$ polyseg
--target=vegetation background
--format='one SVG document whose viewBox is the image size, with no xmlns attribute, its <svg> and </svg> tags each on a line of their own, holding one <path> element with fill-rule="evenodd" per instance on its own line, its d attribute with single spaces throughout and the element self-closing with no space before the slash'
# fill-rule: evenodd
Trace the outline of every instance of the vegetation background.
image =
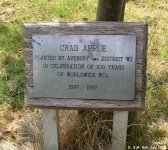
<svg viewBox="0 0 168 150">
<path fill-rule="evenodd" d="M 49 21 L 94 21 L 96 17 L 97 0 L 1 0 L 0 3 L 0 150 L 41 150 L 42 140 L 41 135 L 41 111 L 38 109 L 28 109 L 24 108 L 24 89 L 25 83 L 22 38 L 22 22 Z M 125 21 L 145 22 L 149 22 L 148 54 L 147 79 L 146 109 L 142 112 L 138 112 L 138 114 L 134 124 L 131 125 L 127 128 L 129 129 L 127 146 L 131 146 L 132 150 L 134 146 L 140 146 L 140 150 L 144 146 L 148 146 L 147 149 L 148 149 L 155 145 L 158 149 L 168 150 L 168 0 L 129 0 L 126 5 L 125 17 Z M 84 116 L 79 116 L 76 111 L 60 110 L 60 124 L 61 150 L 109 150 L 111 145 L 111 131 L 112 117 L 102 112 L 89 112 Z"/>
</svg>

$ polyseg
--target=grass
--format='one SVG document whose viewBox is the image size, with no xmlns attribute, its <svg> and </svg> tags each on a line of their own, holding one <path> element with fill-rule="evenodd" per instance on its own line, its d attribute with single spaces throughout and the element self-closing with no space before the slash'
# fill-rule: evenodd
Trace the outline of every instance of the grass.
<svg viewBox="0 0 168 150">
<path fill-rule="evenodd" d="M 0 112 L 9 111 L 9 109 L 4 109 L 4 104 L 9 104 L 14 110 L 23 107 L 24 89 L 25 84 L 24 77 L 24 67 L 22 41 L 22 22 L 47 21 L 83 21 L 87 20 L 92 21 L 96 19 L 96 14 L 97 0 L 2 0 L 0 3 L 0 105 L 1 103 Z M 168 0 L 131 0 L 127 2 L 125 16 L 125 21 L 146 21 L 149 23 L 148 54 L 147 79 L 146 110 L 140 113 L 139 111 L 134 124 L 129 127 L 130 131 L 128 135 L 129 140 L 127 144 L 129 146 L 137 145 L 142 146 L 151 146 L 153 143 L 162 142 L 168 143 L 168 63 L 168 12 Z M 77 115 L 75 111 L 65 111 L 61 110 L 60 115 L 61 141 L 61 145 L 62 149 L 81 149 L 87 150 L 110 149 L 111 130 L 107 127 L 111 126 L 112 119 L 105 115 L 104 112 L 90 112 L 81 120 L 80 116 Z M 25 109 L 21 121 L 18 139 L 18 143 L 23 143 L 28 147 L 38 149 L 41 141 L 34 133 L 41 134 L 40 129 L 40 112 L 36 110 L 27 112 Z M 34 142 L 36 146 L 32 146 Z"/>
<path fill-rule="evenodd" d="M 0 103 L 2 103 L 6 101 L 10 102 L 15 107 L 22 107 L 23 105 L 23 96 L 24 78 L 23 74 L 24 66 L 22 50 L 22 43 L 21 28 L 19 32 L 19 30 L 18 26 L 10 24 L 5 24 L 4 22 L 0 22 L 0 48 L 1 48 L 0 55 L 0 81 Z"/>
</svg>

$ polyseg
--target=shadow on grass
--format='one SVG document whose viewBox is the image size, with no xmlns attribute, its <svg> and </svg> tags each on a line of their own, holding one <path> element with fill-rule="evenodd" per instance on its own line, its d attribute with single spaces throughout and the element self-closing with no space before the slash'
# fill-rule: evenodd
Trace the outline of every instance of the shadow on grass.
<svg viewBox="0 0 168 150">
<path fill-rule="evenodd" d="M 17 23 L 5 23 L 1 21 L 0 22 L 0 51 L 13 52 L 18 52 L 16 51 L 22 47 L 22 35 L 20 25 Z"/>
<path fill-rule="evenodd" d="M 168 70 L 167 71 L 165 67 L 165 70 L 164 70 L 156 75 L 157 76 L 149 76 L 148 78 L 148 82 L 147 91 L 148 91 L 147 95 L 148 97 L 147 102 L 147 106 L 149 110 L 148 112 L 150 116 L 149 116 L 151 120 L 157 120 L 161 115 L 163 119 L 164 118 L 168 118 L 168 93 L 167 89 L 168 85 Z M 168 67 L 166 68 L 168 69 Z M 153 119 L 152 118 L 153 116 Z"/>
<path fill-rule="evenodd" d="M 0 34 L 6 34 L 8 32 L 8 28 L 4 23 L 0 22 Z"/>
<path fill-rule="evenodd" d="M 22 107 L 23 103 L 23 96 L 24 80 L 24 76 L 23 78 L 24 72 L 24 64 L 22 50 L 22 40 L 21 31 L 19 31 L 19 26 L 17 23 L 15 24 L 0 22 L 0 64 L 1 68 L 0 73 L 0 102 L 1 104 L 7 102 L 7 103 L 11 103 L 13 107 Z"/>
<path fill-rule="evenodd" d="M 168 105 L 167 92 L 166 88 L 168 81 L 168 74 L 166 73 L 159 76 L 156 76 L 148 75 L 147 88 L 146 104 L 146 108 L 145 111 L 136 113 L 135 112 L 133 116 L 131 116 L 132 120 L 129 120 L 131 123 L 128 128 L 128 139 L 127 146 L 132 146 L 130 147 L 137 146 L 151 146 L 154 142 L 158 142 L 168 137 L 167 133 L 164 128 L 160 127 L 161 126 L 160 124 L 161 120 L 167 120 L 168 116 Z"/>
</svg>

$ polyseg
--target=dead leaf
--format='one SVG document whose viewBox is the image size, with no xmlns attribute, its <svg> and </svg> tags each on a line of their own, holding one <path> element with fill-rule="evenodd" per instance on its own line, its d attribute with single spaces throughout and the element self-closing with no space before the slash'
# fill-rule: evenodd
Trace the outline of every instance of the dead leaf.
<svg viewBox="0 0 168 150">
<path fill-rule="evenodd" d="M 11 131 L 7 130 L 2 133 L 6 135 L 11 133 Z"/>
<path fill-rule="evenodd" d="M 157 55 L 159 50 L 156 48 L 154 48 L 150 50 L 151 55 Z"/>
<path fill-rule="evenodd" d="M 12 4 L 8 1 L 3 1 L 1 4 L 3 7 L 11 5 Z"/>
<path fill-rule="evenodd" d="M 0 134 L 0 140 L 4 139 L 3 138 L 3 136 L 1 132 Z"/>
<path fill-rule="evenodd" d="M 60 18 L 63 18 L 63 15 L 60 15 Z"/>
<path fill-rule="evenodd" d="M 89 19 L 85 17 L 84 16 L 83 21 L 87 22 L 88 20 Z"/>
<path fill-rule="evenodd" d="M 12 134 L 10 137 L 13 139 L 16 139 L 15 135 Z"/>
</svg>

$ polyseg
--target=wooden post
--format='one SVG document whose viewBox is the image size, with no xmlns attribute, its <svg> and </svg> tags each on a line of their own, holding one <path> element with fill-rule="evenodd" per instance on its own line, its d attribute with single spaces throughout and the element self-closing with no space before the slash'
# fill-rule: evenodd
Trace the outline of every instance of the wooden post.
<svg viewBox="0 0 168 150">
<path fill-rule="evenodd" d="M 123 21 L 124 19 L 125 4 L 125 0 L 99 0 L 98 3 L 97 16 L 96 20 L 99 21 Z M 127 127 L 128 123 L 128 111 L 114 111 L 113 116 L 113 125 L 112 142 L 112 150 L 125 150 L 126 148 Z"/>
<path fill-rule="evenodd" d="M 113 126 L 112 141 L 112 150 L 125 150 L 126 146 L 127 129 L 128 119 L 128 111 L 115 111 L 113 114 Z"/>
<path fill-rule="evenodd" d="M 48 109 L 43 109 L 42 112 L 42 116 L 43 132 L 43 138 L 44 142 L 43 146 L 43 150 L 59 150 L 59 132 L 58 134 L 59 128 L 59 114 L 58 110 Z"/>
<path fill-rule="evenodd" d="M 99 21 L 123 21 L 124 19 L 125 4 L 125 0 L 99 0 L 98 3 L 97 16 L 96 20 Z"/>
</svg>

